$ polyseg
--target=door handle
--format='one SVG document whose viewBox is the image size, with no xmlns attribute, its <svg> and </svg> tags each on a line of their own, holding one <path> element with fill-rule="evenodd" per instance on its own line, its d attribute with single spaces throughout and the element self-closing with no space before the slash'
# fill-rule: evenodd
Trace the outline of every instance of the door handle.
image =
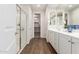
<svg viewBox="0 0 79 59">
<path fill-rule="evenodd" d="M 74 42 L 71 42 L 71 44 L 74 44 Z"/>
<path fill-rule="evenodd" d="M 19 30 L 21 29 L 17 29 L 15 30 Z"/>
<path fill-rule="evenodd" d="M 15 36 L 16 35 L 19 33 L 15 32 Z"/>
<path fill-rule="evenodd" d="M 20 26 L 20 24 L 17 24 L 17 26 Z"/>
</svg>

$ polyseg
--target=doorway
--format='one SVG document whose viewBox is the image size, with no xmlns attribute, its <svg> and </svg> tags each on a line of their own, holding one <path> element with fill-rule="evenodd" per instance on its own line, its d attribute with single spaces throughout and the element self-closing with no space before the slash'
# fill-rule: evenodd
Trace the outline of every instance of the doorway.
<svg viewBox="0 0 79 59">
<path fill-rule="evenodd" d="M 40 38 L 40 13 L 35 13 L 34 16 L 34 38 Z"/>
<path fill-rule="evenodd" d="M 17 14 L 16 15 L 16 39 L 17 43 L 16 41 L 17 45 L 16 43 L 17 47 L 17 52 L 18 52 L 25 46 L 27 39 L 27 15 L 24 10 L 23 11 L 19 5 L 16 5 Z"/>
</svg>

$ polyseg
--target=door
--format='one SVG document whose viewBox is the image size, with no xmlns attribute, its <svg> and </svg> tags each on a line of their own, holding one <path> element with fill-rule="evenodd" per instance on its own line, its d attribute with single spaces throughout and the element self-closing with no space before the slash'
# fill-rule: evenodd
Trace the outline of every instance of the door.
<svg viewBox="0 0 79 59">
<path fill-rule="evenodd" d="M 51 44 L 54 48 L 54 31 L 51 31 L 50 33 L 50 37 L 51 41 L 50 39 L 51 43 Z"/>
<path fill-rule="evenodd" d="M 51 32 L 52 31 L 48 30 L 48 42 L 52 43 L 51 42 Z"/>
<path fill-rule="evenodd" d="M 20 32 L 21 25 L 20 27 L 21 23 L 20 24 L 21 20 L 21 12 L 19 6 L 16 6 L 17 11 L 16 20 L 16 35 L 17 47 L 17 52 L 19 52 L 21 47 L 20 43 L 21 39 L 21 30 Z"/>
<path fill-rule="evenodd" d="M 71 38 L 69 36 L 62 34 L 60 34 L 59 37 L 59 53 L 62 54 L 70 54 L 71 52 Z"/>
<path fill-rule="evenodd" d="M 26 42 L 26 35 L 27 37 L 26 33 L 27 33 L 26 29 L 27 25 L 26 27 L 27 24 L 26 19 L 27 21 L 26 17 L 26 13 L 22 10 L 21 11 L 21 48 L 23 48 L 25 46 Z"/>
<path fill-rule="evenodd" d="M 47 33 L 47 42 L 50 42 L 50 30 L 48 30 Z"/>
<path fill-rule="evenodd" d="M 77 38 L 72 38 L 72 54 L 79 54 L 79 39 Z"/>
<path fill-rule="evenodd" d="M 49 41 L 49 31 L 47 29 L 46 37 L 48 43 Z"/>
</svg>

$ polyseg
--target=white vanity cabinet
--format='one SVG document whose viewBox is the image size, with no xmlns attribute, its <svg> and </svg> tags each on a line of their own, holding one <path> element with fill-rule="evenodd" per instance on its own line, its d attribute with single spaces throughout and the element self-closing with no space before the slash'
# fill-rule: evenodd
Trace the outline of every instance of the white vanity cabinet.
<svg viewBox="0 0 79 59">
<path fill-rule="evenodd" d="M 72 36 L 72 54 L 79 54 L 79 39 L 77 38 L 73 38 Z"/>
<path fill-rule="evenodd" d="M 53 31 L 50 31 L 49 29 L 48 33 L 48 37 L 47 41 L 50 42 L 50 43 L 56 51 L 58 53 L 59 52 L 58 45 L 58 33 Z"/>
<path fill-rule="evenodd" d="M 54 48 L 55 48 L 54 41 L 54 31 L 51 31 L 51 42 L 50 42 L 53 47 Z"/>
<path fill-rule="evenodd" d="M 48 29 L 47 33 L 47 37 L 46 38 L 48 43 L 50 40 L 50 31 Z"/>
<path fill-rule="evenodd" d="M 54 30 L 48 30 L 48 39 L 47 39 L 49 43 L 50 41 L 50 43 L 54 49 L 55 49 L 57 53 L 62 54 L 79 54 L 79 39 L 77 36 L 76 37 L 74 33 L 72 36 L 72 33 L 63 32 L 59 32 Z M 78 35 L 78 34 L 77 33 L 77 35 Z"/>
<path fill-rule="evenodd" d="M 54 32 L 50 30 L 48 30 L 47 39 L 47 40 L 54 48 Z"/>
<path fill-rule="evenodd" d="M 52 43 L 53 39 L 52 41 L 53 35 L 53 31 L 48 30 L 47 39 L 48 42 L 52 45 L 53 45 Z"/>
<path fill-rule="evenodd" d="M 79 38 L 77 38 L 65 35 L 61 34 L 59 36 L 59 53 L 62 54 L 79 54 Z"/>
<path fill-rule="evenodd" d="M 59 43 L 59 37 L 57 32 L 54 32 L 54 48 L 58 54 L 59 52 L 59 45 L 58 47 Z"/>
<path fill-rule="evenodd" d="M 63 34 L 59 34 L 59 53 L 62 54 L 70 54 L 71 52 L 71 37 L 68 36 Z"/>
<path fill-rule="evenodd" d="M 52 31 L 48 30 L 47 39 L 47 40 L 50 44 L 51 40 L 51 32 Z"/>
</svg>

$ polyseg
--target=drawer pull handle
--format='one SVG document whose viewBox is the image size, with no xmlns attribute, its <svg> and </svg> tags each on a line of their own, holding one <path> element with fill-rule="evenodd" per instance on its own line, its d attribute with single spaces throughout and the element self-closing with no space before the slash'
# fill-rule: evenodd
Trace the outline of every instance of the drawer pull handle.
<svg viewBox="0 0 79 59">
<path fill-rule="evenodd" d="M 74 42 L 70 42 L 73 44 L 74 44 Z"/>
<path fill-rule="evenodd" d="M 70 40 L 67 42 L 72 42 Z"/>
</svg>

